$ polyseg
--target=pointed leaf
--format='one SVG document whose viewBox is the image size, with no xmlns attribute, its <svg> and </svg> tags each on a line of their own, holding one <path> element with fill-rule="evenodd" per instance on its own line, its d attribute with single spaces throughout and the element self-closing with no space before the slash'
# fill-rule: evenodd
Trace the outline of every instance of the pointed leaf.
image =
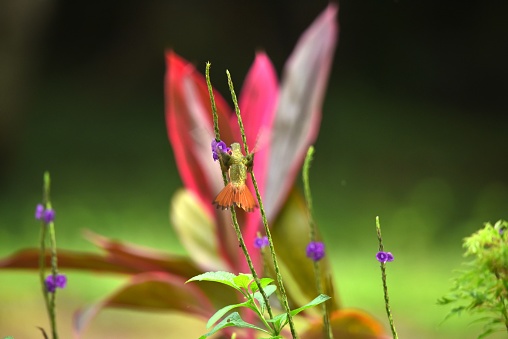
<svg viewBox="0 0 508 339">
<path fill-rule="evenodd" d="M 177 276 L 187 279 L 202 272 L 193 263 L 189 258 L 180 256 L 164 254 L 160 252 L 142 248 L 128 243 L 116 241 L 112 241 L 104 237 L 88 232 L 87 236 L 94 239 L 98 245 L 102 247 L 110 253 L 106 256 L 102 254 L 98 254 L 58 249 L 58 262 L 59 268 L 64 269 L 89 270 L 96 272 L 128 274 L 134 274 L 152 271 L 160 271 L 169 272 Z M 0 260 L 0 269 L 39 269 L 39 249 L 24 249 Z M 50 267 L 51 255 L 49 249 L 46 253 L 46 266 Z"/>
<path fill-rule="evenodd" d="M 238 312 L 234 312 L 227 317 L 213 328 L 211 331 L 200 337 L 200 339 L 206 338 L 227 327 L 234 326 L 240 328 L 248 328 L 255 329 L 266 333 L 270 333 L 265 330 L 249 323 L 243 321 Z"/>
<path fill-rule="evenodd" d="M 296 188 L 291 193 L 286 202 L 277 219 L 273 224 L 272 237 L 276 247 L 279 264 L 288 296 L 293 305 L 300 306 L 319 293 L 316 288 L 316 284 L 314 276 L 314 265 L 313 261 L 306 257 L 306 247 L 309 241 L 308 235 L 309 231 L 308 216 L 308 212 L 303 198 Z M 333 273 L 330 265 L 328 255 L 319 261 L 321 276 L 321 282 L 324 287 L 323 293 L 330 296 L 332 299 L 326 303 L 332 311 L 338 308 L 340 304 L 339 300 L 333 289 Z M 273 265 L 269 267 L 274 277 Z"/>
<path fill-rule="evenodd" d="M 254 62 L 249 71 L 244 82 L 239 100 L 240 107 L 248 145 L 251 152 L 255 152 L 254 171 L 262 198 L 264 198 L 265 182 L 267 176 L 268 162 L 270 148 L 268 144 L 271 138 L 271 132 L 276 110 L 279 89 L 275 70 L 268 56 L 263 52 L 257 52 Z M 247 219 L 255 219 L 259 224 L 260 220 L 259 213 L 251 213 L 247 215 Z M 237 130 L 237 118 L 233 116 L 232 129 Z M 248 179 L 248 185 L 252 192 L 254 187 Z"/>
<path fill-rule="evenodd" d="M 82 270 L 93 270 L 99 272 L 130 274 L 138 273 L 138 270 L 134 268 L 116 264 L 114 259 L 110 258 L 106 258 L 102 255 L 64 250 L 58 249 L 58 260 L 59 268 L 66 268 Z M 9 256 L 0 260 L 0 269 L 30 269 L 39 270 L 39 250 L 38 248 L 20 250 Z M 50 261 L 51 255 L 48 249 L 46 253 L 46 266 L 50 268 Z"/>
<path fill-rule="evenodd" d="M 270 278 L 261 278 L 260 281 L 262 288 L 264 288 L 274 281 L 274 279 Z M 251 285 L 251 290 L 252 292 L 256 292 L 258 289 L 258 288 L 257 284 L 253 283 Z"/>
<path fill-rule="evenodd" d="M 215 272 L 206 272 L 190 279 L 186 283 L 194 281 L 208 281 L 221 283 L 231 287 L 241 292 L 241 289 L 235 283 L 234 279 L 236 276 L 230 272 L 219 271 Z"/>
<path fill-rule="evenodd" d="M 223 316 L 231 310 L 235 308 L 243 307 L 247 307 L 252 308 L 252 302 L 249 300 L 245 302 L 233 305 L 229 305 L 222 308 L 215 313 L 208 321 L 206 327 L 209 328 Z"/>
<path fill-rule="evenodd" d="M 219 164 L 213 161 L 211 150 L 211 142 L 214 137 L 210 99 L 205 79 L 191 64 L 170 50 L 166 55 L 167 70 L 165 80 L 165 103 L 166 121 L 169 139 L 174 153 L 177 167 L 186 189 L 190 190 L 198 200 L 201 207 L 211 216 L 216 216 L 217 236 L 220 252 L 224 262 L 228 262 L 237 271 L 241 271 L 238 266 L 237 247 L 234 243 L 235 236 L 234 231 L 230 226 L 230 215 L 222 211 L 214 212 L 212 204 L 213 199 L 224 186 Z M 218 113 L 221 138 L 228 145 L 239 139 L 233 136 L 239 134 L 237 126 L 234 134 L 230 126 L 230 117 L 234 115 L 232 111 L 220 94 L 214 91 L 214 95 Z"/>
<path fill-rule="evenodd" d="M 296 175 L 302 164 L 308 146 L 313 143 L 317 136 L 321 117 L 321 108 L 335 48 L 337 35 L 337 17 L 338 7 L 334 4 L 330 4 L 327 8 L 312 24 L 303 34 L 284 68 L 277 112 L 273 126 L 269 166 L 265 197 L 265 204 L 269 220 L 275 217 L 294 183 Z"/>
<path fill-rule="evenodd" d="M 252 281 L 253 282 L 253 278 L 251 274 L 245 274 L 241 273 L 237 276 L 233 278 L 235 285 L 246 290 L 250 289 L 248 288 Z M 252 283 L 252 285 L 256 285 L 254 284 L 256 283 Z"/>
<path fill-rule="evenodd" d="M 196 264 L 203 270 L 208 271 L 227 270 L 228 266 L 219 254 L 219 249 L 220 245 L 218 242 L 217 229 L 209 215 L 201 207 L 194 195 L 189 190 L 178 190 L 174 195 L 171 202 L 170 217 L 175 230 L 179 236 L 180 241 Z"/>
<path fill-rule="evenodd" d="M 270 151 L 270 142 L 272 138 L 271 134 L 277 106 L 279 91 L 276 73 L 270 60 L 264 52 L 258 52 L 244 82 L 239 100 L 239 104 L 242 114 L 242 118 L 250 151 L 255 153 L 255 158 L 253 171 L 255 174 L 258 187 L 263 200 L 265 197 L 265 190 L 268 173 L 268 166 Z M 254 248 L 254 240 L 261 224 L 261 218 L 259 213 L 248 213 L 243 224 L 243 236 L 248 250 L 252 255 L 252 259 L 254 266 L 257 270 L 261 269 L 262 265 L 259 251 Z M 239 271 L 248 271 L 248 266 L 244 261 L 243 266 L 239 267 Z M 252 193 L 254 191 L 251 180 L 247 180 L 247 184 Z M 232 126 L 237 126 L 236 117 L 235 116 Z"/>
<path fill-rule="evenodd" d="M 183 279 L 161 272 L 152 272 L 138 275 L 134 277 L 125 285 L 113 294 L 102 301 L 76 313 L 74 319 L 74 330 L 78 335 L 86 328 L 89 323 L 102 309 L 110 307 L 119 308 L 130 308 L 148 310 L 170 310 L 179 311 L 196 315 L 205 318 L 213 313 L 213 307 L 206 297 L 197 286 L 185 285 Z"/>
<path fill-rule="evenodd" d="M 223 186 L 219 166 L 213 161 L 210 144 L 214 136 L 211 109 L 208 91 L 204 77 L 189 63 L 172 51 L 168 51 L 166 55 L 167 70 L 165 79 L 166 119 L 168 134 L 175 157 L 177 167 L 185 186 L 197 196 L 209 214 L 213 215 L 213 209 L 211 203 L 216 194 Z M 220 122 L 221 138 L 227 143 L 232 143 L 231 134 L 228 122 L 232 112 L 224 100 L 218 93 L 214 93 L 218 111 L 221 116 Z"/>
<path fill-rule="evenodd" d="M 257 52 L 253 63 L 244 81 L 239 99 L 239 104 L 241 111 L 248 145 L 250 150 L 259 148 L 259 151 L 267 148 L 265 144 L 258 145 L 257 142 L 269 142 L 269 134 L 275 114 L 278 95 L 278 84 L 276 72 L 268 56 L 263 52 Z M 262 157 L 260 153 L 256 153 L 256 161 L 255 166 L 259 166 L 263 163 Z M 237 126 L 236 116 L 233 116 L 232 126 Z M 262 172 L 260 166 L 256 172 Z"/>
<path fill-rule="evenodd" d="M 102 249 L 108 252 L 108 257 L 113 259 L 115 263 L 129 267 L 134 267 L 138 268 L 137 273 L 152 271 L 162 271 L 177 275 L 187 279 L 202 272 L 194 265 L 188 257 L 176 255 L 133 244 L 128 242 L 111 239 L 88 230 L 84 230 L 84 237 Z"/>
<path fill-rule="evenodd" d="M 266 308 L 266 304 L 261 292 L 255 292 L 253 295 L 253 297 L 257 300 L 261 307 L 261 313 L 265 313 L 264 312 Z M 275 292 L 277 287 L 274 285 L 268 285 L 263 288 L 263 290 L 268 298 Z"/>
<path fill-rule="evenodd" d="M 308 303 L 296 309 L 290 311 L 290 315 L 294 316 L 303 311 L 309 308 L 313 307 L 322 303 L 330 299 L 330 297 L 322 294 L 317 297 Z M 284 327 L 288 322 L 287 317 L 287 313 L 283 313 L 271 319 L 267 320 L 269 322 L 273 322 L 276 327 L 276 328 L 280 329 Z"/>
</svg>

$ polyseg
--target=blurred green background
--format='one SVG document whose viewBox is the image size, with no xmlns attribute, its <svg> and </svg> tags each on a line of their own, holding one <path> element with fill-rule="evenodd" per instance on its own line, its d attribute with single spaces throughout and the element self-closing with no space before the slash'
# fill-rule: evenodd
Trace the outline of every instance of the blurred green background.
<svg viewBox="0 0 508 339">
<path fill-rule="evenodd" d="M 481 326 L 469 324 L 474 318 L 453 318 L 441 324 L 449 308 L 436 306 L 436 299 L 448 291 L 453 270 L 461 261 L 461 240 L 489 221 L 508 218 L 508 178 L 507 115 L 508 2 L 445 3 L 440 1 L 341 1 L 340 14 L 340 38 L 323 110 L 323 121 L 311 174 L 316 218 L 326 238 L 343 304 L 368 310 L 386 324 L 378 263 L 373 259 L 378 247 L 373 220 L 380 215 L 385 245 L 396 257 L 387 270 L 395 320 L 402 338 L 474 338 Z M 225 68 L 230 70 L 239 89 L 257 49 L 266 50 L 279 74 L 300 35 L 326 6 L 327 1 L 267 1 L 244 3 L 221 1 L 84 2 L 9 0 L 0 3 L 0 256 L 4 256 L 20 248 L 38 245 L 38 225 L 33 219 L 34 206 L 40 201 L 43 170 L 52 172 L 52 200 L 57 212 L 57 241 L 61 248 L 95 250 L 80 235 L 85 227 L 103 235 L 177 253 L 184 253 L 168 221 L 168 204 L 173 193 L 181 184 L 165 129 L 163 88 L 164 50 L 171 48 L 202 70 L 207 60 L 213 63 L 214 85 L 227 94 Z M 36 325 L 48 328 L 36 275 L 30 272 L 1 271 L 0 276 L 0 337 L 40 338 Z M 204 324 L 184 321 L 179 315 L 141 313 L 128 311 L 104 311 L 89 329 L 85 338 L 161 338 L 194 337 L 204 332 Z M 69 287 L 59 294 L 59 323 L 63 338 L 70 337 L 71 312 L 106 295 L 125 278 L 68 272 Z M 192 332 L 180 332 L 191 323 Z"/>
</svg>

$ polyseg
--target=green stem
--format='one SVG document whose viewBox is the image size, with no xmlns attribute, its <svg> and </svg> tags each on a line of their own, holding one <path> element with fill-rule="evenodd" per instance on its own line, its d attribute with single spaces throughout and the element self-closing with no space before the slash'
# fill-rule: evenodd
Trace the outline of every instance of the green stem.
<svg viewBox="0 0 508 339">
<path fill-rule="evenodd" d="M 272 325 L 268 323 L 268 322 L 265 318 L 263 313 L 259 306 L 257 304 L 253 295 L 254 294 L 247 293 L 247 297 L 255 306 L 255 311 L 258 315 L 258 316 L 264 324 L 265 326 L 270 332 L 266 332 L 272 335 L 273 333 L 273 329 Z M 268 303 L 267 305 L 265 301 L 265 306 L 268 306 Z"/>
<path fill-rule="evenodd" d="M 287 314 L 289 324 L 292 336 L 294 339 L 298 338 L 290 310 L 287 297 L 275 252 L 275 250 L 269 227 L 256 179 L 252 170 L 251 173 L 251 177 L 257 198 L 265 232 L 269 241 L 270 252 L 274 266 L 276 277 L 279 287 L 283 302 L 283 305 Z M 248 147 L 244 128 L 238 103 L 230 73 L 227 69 L 226 73 L 228 80 L 228 84 L 231 94 L 235 110 L 237 117 L 246 156 L 249 155 Z"/>
<path fill-rule="evenodd" d="M 58 272 L 57 267 L 57 262 L 56 241 L 56 237 L 54 223 L 52 222 L 48 224 L 50 240 L 51 254 L 51 267 L 52 271 L 53 281 L 56 282 Z M 50 304 L 52 327 L 53 335 L 53 339 L 57 339 L 58 337 L 56 326 L 56 316 L 55 312 L 56 308 L 56 289 L 51 295 Z"/>
<path fill-rule="evenodd" d="M 211 84 L 210 75 L 210 71 L 211 63 L 207 61 L 206 66 L 205 76 L 209 94 L 210 99 L 213 118 L 214 127 L 215 139 L 218 143 L 220 140 L 220 133 L 218 121 L 218 117 L 216 105 L 213 92 L 213 88 Z"/>
<path fill-rule="evenodd" d="M 508 333 L 508 313 L 505 300 L 501 295 L 500 300 L 501 298 L 502 308 L 502 313 L 504 318 L 505 326 Z"/>
<path fill-rule="evenodd" d="M 309 173 L 314 151 L 314 147 L 310 146 L 306 155 L 303 168 L 302 175 L 305 197 L 308 209 L 309 226 L 309 237 L 311 242 L 316 242 L 317 227 L 313 215 L 313 210 L 312 197 L 310 187 Z M 321 305 L 323 312 L 323 317 L 324 331 L 328 339 L 333 339 L 333 334 L 330 322 L 329 313 L 327 302 L 325 302 Z M 318 294 L 323 294 L 323 290 L 321 278 L 321 269 L 318 261 L 313 261 L 313 265 L 315 277 L 315 283 Z"/>
<path fill-rule="evenodd" d="M 501 305 L 501 312 L 504 319 L 504 323 L 507 330 L 508 333 L 508 312 L 506 304 L 506 300 L 503 296 L 503 293 L 500 293 L 498 298 Z M 496 279 L 500 280 L 502 284 L 502 286 L 506 286 L 503 282 L 501 277 L 499 273 L 498 272 L 494 272 Z M 505 287 L 505 291 L 506 293 L 506 289 Z"/>
<path fill-rule="evenodd" d="M 51 311 L 49 295 L 47 289 L 45 281 L 45 269 L 46 255 L 45 240 L 47 231 L 45 222 L 43 220 L 41 223 L 40 239 L 39 270 L 40 281 L 46 309 L 50 321 L 51 323 Z"/>
<path fill-rule="evenodd" d="M 51 268 L 53 279 L 56 282 L 57 270 L 56 238 L 53 221 L 47 224 L 43 220 L 40 241 L 41 250 L 39 263 L 40 269 L 40 277 L 46 306 L 51 326 L 52 335 L 53 339 L 58 339 L 55 309 L 55 299 L 56 291 L 52 293 L 48 293 L 45 281 L 45 258 L 46 254 L 45 243 L 46 236 L 49 228 L 51 255 Z M 51 210 L 50 189 L 50 184 L 51 184 L 49 171 L 44 173 L 43 196 L 43 203 L 45 210 Z"/>
<path fill-rule="evenodd" d="M 399 339 L 395 328 L 393 319 L 389 303 L 389 299 L 387 283 L 386 268 L 386 263 L 380 263 L 380 267 L 381 269 L 383 286 L 385 305 L 386 312 L 388 317 L 391 330 L 394 339 Z M 377 235 L 379 243 L 379 252 L 384 251 L 384 247 L 382 241 L 381 229 L 379 217 L 377 215 L 376 220 L 376 227 Z"/>
<path fill-rule="evenodd" d="M 254 280 L 257 285 L 260 292 L 266 305 L 267 311 L 269 315 L 270 319 L 272 319 L 273 315 L 271 307 L 269 303 L 269 300 L 262 286 L 259 278 L 256 272 L 244 241 L 237 219 L 236 212 L 234 207 L 230 208 L 231 216 L 233 224 L 240 246 L 245 257 Z"/>
<path fill-rule="evenodd" d="M 239 226 L 234 207 L 230 208 L 231 216 L 236 235 L 243 253 L 245 257 L 254 280 L 265 302 L 267 311 L 271 320 L 273 317 L 273 313 L 269 301 L 268 297 L 261 284 L 260 280 L 254 267 L 246 246 Z M 218 122 L 218 116 L 213 93 L 213 89 L 210 78 L 209 71 L 211 64 L 208 62 L 206 65 L 206 80 L 210 98 L 213 117 L 214 124 L 215 140 L 220 142 L 220 132 Z M 228 183 L 226 172 L 222 170 L 222 175 L 225 187 Z M 220 167 L 223 169 L 223 166 Z"/>
<path fill-rule="evenodd" d="M 235 112 L 237 116 L 238 123 L 244 147 L 244 151 L 247 156 L 249 153 L 246 137 L 244 127 L 242 120 L 238 103 L 230 73 L 227 69 L 226 72 L 228 80 L 228 85 L 231 93 L 232 99 L 234 104 Z"/>
</svg>

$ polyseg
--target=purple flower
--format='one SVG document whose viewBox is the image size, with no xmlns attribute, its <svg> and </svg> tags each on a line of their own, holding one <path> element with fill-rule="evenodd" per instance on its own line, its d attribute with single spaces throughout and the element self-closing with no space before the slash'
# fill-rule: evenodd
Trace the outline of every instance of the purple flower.
<svg viewBox="0 0 508 339">
<path fill-rule="evenodd" d="M 38 220 L 44 221 L 45 224 L 49 224 L 50 222 L 54 221 L 55 217 L 55 212 L 52 208 L 46 210 L 42 204 L 38 204 L 36 207 L 35 215 L 35 219 Z"/>
<path fill-rule="evenodd" d="M 211 144 L 212 154 L 214 161 L 217 161 L 219 158 L 219 154 L 222 153 L 226 153 L 230 151 L 230 150 L 223 141 L 218 141 L 218 142 L 214 139 L 213 139 Z"/>
<path fill-rule="evenodd" d="M 48 224 L 53 221 L 54 221 L 55 215 L 55 211 L 52 209 L 48 209 L 44 211 L 44 221 L 47 225 Z"/>
<path fill-rule="evenodd" d="M 376 258 L 379 262 L 384 263 L 393 261 L 394 259 L 393 255 L 389 252 L 380 251 L 376 254 Z"/>
<path fill-rule="evenodd" d="M 308 257 L 314 261 L 318 261 L 324 257 L 325 255 L 325 245 L 321 242 L 311 242 L 307 245 L 306 252 L 307 257 Z"/>
<path fill-rule="evenodd" d="M 65 288 L 67 281 L 67 280 L 66 276 L 62 274 L 58 274 L 57 276 L 56 274 L 56 279 L 54 279 L 53 275 L 48 275 L 45 280 L 46 287 L 48 291 L 48 292 L 53 293 L 55 292 L 56 288 Z"/>
<path fill-rule="evenodd" d="M 265 247 L 269 245 L 269 241 L 267 236 L 263 236 L 263 237 L 258 236 L 254 241 L 254 247 L 260 249 Z"/>
<path fill-rule="evenodd" d="M 35 219 L 38 220 L 42 220 L 44 216 L 44 212 L 45 210 L 43 205 L 42 204 L 38 204 L 36 207 L 35 214 Z"/>
</svg>

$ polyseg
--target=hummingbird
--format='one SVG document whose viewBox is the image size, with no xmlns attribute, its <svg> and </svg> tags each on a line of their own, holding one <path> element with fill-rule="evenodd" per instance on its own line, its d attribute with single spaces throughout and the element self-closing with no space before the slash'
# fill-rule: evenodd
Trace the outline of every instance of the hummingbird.
<svg viewBox="0 0 508 339">
<path fill-rule="evenodd" d="M 254 154 L 252 153 L 245 156 L 243 154 L 239 143 L 232 143 L 230 153 L 219 150 L 218 155 L 223 171 L 228 171 L 229 175 L 229 182 L 219 193 L 214 200 L 213 203 L 218 208 L 227 209 L 234 205 L 238 206 L 248 212 L 252 212 L 258 205 L 252 194 L 246 185 L 247 173 L 252 171 Z"/>
</svg>

